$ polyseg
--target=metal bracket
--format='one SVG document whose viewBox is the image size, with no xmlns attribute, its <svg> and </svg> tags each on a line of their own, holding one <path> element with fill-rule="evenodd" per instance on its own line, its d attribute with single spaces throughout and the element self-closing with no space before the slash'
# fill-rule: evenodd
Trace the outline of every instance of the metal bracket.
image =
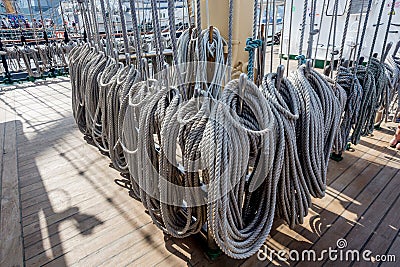
<svg viewBox="0 0 400 267">
<path fill-rule="evenodd" d="M 389 53 L 389 52 L 393 45 L 393 42 L 388 42 L 390 43 L 387 43 L 385 51 L 383 55 L 382 54 L 381 63 L 383 63 L 385 61 Z"/>
<path fill-rule="evenodd" d="M 277 71 L 277 75 L 276 79 L 275 86 L 278 91 L 281 89 L 282 80 L 284 75 L 285 68 L 284 65 L 280 65 L 279 67 L 278 65 Z"/>
<path fill-rule="evenodd" d="M 243 101 L 244 93 L 247 83 L 248 78 L 246 74 L 245 73 L 241 73 L 239 79 L 239 111 L 239 115 L 243 114 L 242 113 L 243 107 Z"/>
</svg>

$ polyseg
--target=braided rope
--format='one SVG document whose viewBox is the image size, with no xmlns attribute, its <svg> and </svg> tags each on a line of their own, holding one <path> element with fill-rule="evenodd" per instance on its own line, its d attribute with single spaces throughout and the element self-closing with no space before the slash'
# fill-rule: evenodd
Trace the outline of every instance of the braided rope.
<svg viewBox="0 0 400 267">
<path fill-rule="evenodd" d="M 248 79 L 251 81 L 255 80 L 254 79 L 254 67 L 255 49 L 256 49 L 262 46 L 262 40 L 257 39 L 257 20 L 258 0 L 254 0 L 253 11 L 253 25 L 252 32 L 253 36 L 248 38 L 247 37 L 245 51 L 249 52 L 248 71 Z"/>
<path fill-rule="evenodd" d="M 301 33 L 299 43 L 299 51 L 298 55 L 302 55 L 303 53 L 303 46 L 305 31 L 307 15 L 308 4 L 308 0 L 304 0 L 306 1 L 303 1 L 303 12 L 301 28 Z M 299 62 L 299 67 L 301 64 L 301 62 Z"/>
<path fill-rule="evenodd" d="M 384 8 L 386 3 L 386 1 L 382 1 L 379 11 L 378 19 L 376 24 L 376 28 L 374 34 L 374 36 L 372 40 L 370 52 L 369 56 L 369 60 L 371 59 L 373 54 L 376 43 L 376 41 L 378 34 L 382 17 Z"/>
</svg>

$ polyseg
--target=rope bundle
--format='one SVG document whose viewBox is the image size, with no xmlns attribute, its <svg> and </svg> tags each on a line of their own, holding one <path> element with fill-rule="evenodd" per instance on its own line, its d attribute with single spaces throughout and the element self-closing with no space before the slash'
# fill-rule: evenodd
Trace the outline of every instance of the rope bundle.
<svg viewBox="0 0 400 267">
<path fill-rule="evenodd" d="M 304 141 L 298 144 L 299 150 L 302 156 L 300 159 L 303 171 L 303 175 L 307 178 L 306 182 L 312 196 L 317 197 L 324 197 L 326 186 L 326 173 L 331 150 L 338 126 L 340 122 L 341 114 L 340 103 L 331 87 L 321 74 L 312 69 L 307 70 L 303 64 L 299 69 L 290 76 L 290 79 L 299 91 L 301 101 L 300 102 L 300 117 L 296 127 L 297 137 Z"/>
<path fill-rule="evenodd" d="M 400 58 L 396 57 L 396 55 L 392 55 L 394 56 L 388 57 L 387 61 L 386 68 L 391 79 L 391 87 L 388 92 L 387 103 L 387 108 L 386 113 L 387 119 L 391 119 L 394 121 L 400 117 L 400 101 L 399 97 L 400 93 Z"/>
<path fill-rule="evenodd" d="M 6 47 L 3 51 L 5 54 L 9 72 L 17 72 L 26 71 L 29 77 L 41 77 L 44 73 L 56 68 L 64 68 L 68 66 L 67 57 L 72 47 L 75 47 L 75 43 L 66 44 L 53 42 L 46 45 L 40 45 L 30 46 L 26 45 L 22 46 Z"/>
<path fill-rule="evenodd" d="M 276 74 L 266 75 L 261 89 L 249 80 L 242 89 L 237 79 L 229 82 L 219 94 L 219 99 L 197 96 L 184 101 L 181 91 L 172 84 L 149 79 L 140 82 L 138 73 L 133 66 L 124 67 L 86 44 L 71 50 L 70 59 L 74 116 L 82 132 L 91 137 L 100 150 L 108 153 L 115 168 L 124 173 L 130 172 L 133 195 L 140 199 L 156 225 L 170 235 L 181 238 L 198 233 L 207 222 L 209 231 L 218 245 L 228 256 L 240 259 L 249 257 L 258 251 L 269 234 L 275 215 L 281 217 L 289 223 L 291 227 L 302 222 L 311 204 L 311 196 L 323 197 L 327 162 L 342 110 L 335 91 L 329 82 L 313 70 L 308 75 L 303 67 L 289 79 L 283 79 L 280 91 L 275 88 Z"/>
<path fill-rule="evenodd" d="M 265 105 L 266 101 L 260 90 L 251 82 L 247 83 L 243 97 L 243 106 L 240 112 L 239 81 L 234 80 L 226 85 L 219 102 L 215 104 L 205 130 L 204 137 L 201 142 L 202 162 L 209 172 L 208 197 L 208 224 L 211 232 L 218 246 L 229 256 L 235 258 L 246 258 L 256 253 L 265 240 L 271 228 L 275 212 L 276 190 L 280 165 L 274 166 L 272 162 L 282 162 L 283 150 L 279 146 L 274 132 L 269 130 L 275 125 L 275 120 L 269 106 Z"/>
<path fill-rule="evenodd" d="M 340 141 L 335 145 L 335 153 L 339 154 L 340 152 L 344 151 L 348 143 L 352 127 L 357 124 L 358 118 L 363 96 L 363 89 L 356 75 L 346 68 L 340 66 L 337 76 L 337 83 L 345 90 L 347 98 L 344 109 L 344 112 L 341 123 L 338 133 Z"/>
<path fill-rule="evenodd" d="M 353 131 L 351 137 L 351 142 L 356 145 L 360 142 L 361 136 L 369 134 L 371 129 L 370 130 L 369 123 L 371 114 L 370 110 L 375 106 L 374 101 L 376 97 L 375 91 L 376 89 L 375 80 L 373 74 L 367 67 L 361 66 L 357 66 L 355 70 L 356 72 L 357 78 L 361 85 L 363 90 L 361 103 L 360 106 L 358 118 L 356 123 L 355 123 Z"/>
<path fill-rule="evenodd" d="M 283 149 L 283 164 L 281 170 L 278 184 L 277 202 L 277 215 L 282 218 L 292 227 L 297 224 L 303 223 L 303 218 L 307 215 L 311 202 L 310 194 L 301 165 L 298 144 L 301 140 L 296 139 L 296 125 L 300 115 L 300 95 L 292 83 L 286 78 L 282 79 L 280 91 L 276 87 L 276 74 L 269 74 L 264 78 L 262 86 L 263 92 L 273 112 L 277 125 L 274 129 L 278 132 L 276 136 L 281 136 L 278 146 Z"/>
</svg>

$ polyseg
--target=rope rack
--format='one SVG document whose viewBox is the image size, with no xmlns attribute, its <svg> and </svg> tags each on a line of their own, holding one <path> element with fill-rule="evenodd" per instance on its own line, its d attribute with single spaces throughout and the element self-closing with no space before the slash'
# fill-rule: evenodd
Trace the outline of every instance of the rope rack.
<svg viewBox="0 0 400 267">
<path fill-rule="evenodd" d="M 348 0 L 343 11 L 339 1 L 305 0 L 293 9 L 293 0 L 253 1 L 251 7 L 242 0 L 209 1 L 199 0 L 183 1 L 181 13 L 177 12 L 176 0 L 168 0 L 164 3 L 154 0 L 147 2 L 131 0 L 127 3 L 117 0 L 115 6 L 104 0 L 79 0 L 75 5 L 80 15 L 81 35 L 63 42 L 58 38 L 24 38 L 22 29 L 20 44 L 5 39 L 0 45 L 5 80 L 11 81 L 11 73 L 25 70 L 29 77 L 39 78 L 57 68 L 69 73 L 72 86 L 72 106 L 74 118 L 81 132 L 110 157 L 113 167 L 130 178 L 130 195 L 142 202 L 155 225 L 167 234 L 177 238 L 200 234 L 208 240 L 207 255 L 213 260 L 223 253 L 234 259 L 245 259 L 257 253 L 270 233 L 274 221 L 279 217 L 292 228 L 303 223 L 312 204 L 311 199 L 325 197 L 327 171 L 330 160 L 341 161 L 352 145 L 356 146 L 364 136 L 372 135 L 383 121 L 396 121 L 400 116 L 400 42 L 394 33 L 400 22 L 395 12 L 396 1 L 383 1 L 380 9 L 372 9 L 373 0 L 362 0 L 361 10 L 355 10 L 352 0 Z M 223 12 L 225 20 L 216 22 L 215 12 Z M 114 23 L 111 14 L 117 15 L 120 22 Z M 372 39 L 365 35 L 368 29 L 374 34 Z M 224 3 L 226 10 L 215 8 Z M 280 13 L 285 17 L 280 25 Z"/>
</svg>

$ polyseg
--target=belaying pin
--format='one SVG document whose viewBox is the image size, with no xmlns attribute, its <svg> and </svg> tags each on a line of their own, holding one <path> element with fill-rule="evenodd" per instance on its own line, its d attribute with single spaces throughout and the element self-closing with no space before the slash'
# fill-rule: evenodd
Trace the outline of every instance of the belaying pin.
<svg viewBox="0 0 400 267">
<path fill-rule="evenodd" d="M 239 97 L 239 115 L 243 114 L 242 113 L 243 107 L 243 101 L 245 86 L 246 88 L 248 78 L 246 74 L 245 73 L 241 73 L 239 77 L 239 91 L 238 89 Z"/>
</svg>

